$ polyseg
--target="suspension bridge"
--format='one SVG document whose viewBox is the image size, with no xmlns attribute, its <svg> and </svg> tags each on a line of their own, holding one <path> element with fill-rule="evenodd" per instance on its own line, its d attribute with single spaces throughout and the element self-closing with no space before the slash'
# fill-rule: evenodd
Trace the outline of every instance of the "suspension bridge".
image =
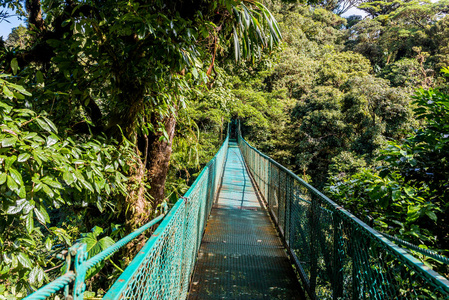
<svg viewBox="0 0 449 300">
<path fill-rule="evenodd" d="M 189 190 L 171 209 L 95 256 L 89 258 L 84 244 L 76 244 L 70 248 L 65 258 L 69 267 L 63 275 L 25 298 L 29 300 L 44 299 L 58 294 L 66 299 L 84 299 L 86 273 L 154 225 L 159 224 L 144 246 L 104 296 L 103 299 L 449 299 L 449 280 L 428 268 L 409 253 L 411 249 L 448 265 L 449 260 L 435 253 L 421 249 L 395 238 L 389 238 L 373 229 L 276 162 L 248 144 L 237 131 L 235 139 L 227 138 L 213 159 L 207 164 Z"/>
</svg>

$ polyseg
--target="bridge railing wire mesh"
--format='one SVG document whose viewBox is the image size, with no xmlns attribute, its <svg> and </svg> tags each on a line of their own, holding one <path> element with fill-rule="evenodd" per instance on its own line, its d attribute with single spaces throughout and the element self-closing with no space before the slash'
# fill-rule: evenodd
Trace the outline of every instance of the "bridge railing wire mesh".
<svg viewBox="0 0 449 300">
<path fill-rule="evenodd" d="M 251 146 L 239 135 L 238 143 L 250 171 L 261 193 L 296 266 L 305 288 L 312 299 L 449 299 L 449 281 L 429 268 L 375 230 L 335 203 L 280 164 Z"/>
<path fill-rule="evenodd" d="M 87 271 L 111 255 L 143 232 L 157 223 L 161 222 L 156 230 L 103 298 L 104 299 L 186 299 L 190 280 L 205 227 L 221 181 L 227 154 L 229 137 L 227 137 L 220 149 L 214 157 L 205 167 L 185 195 L 179 199 L 166 216 L 161 216 L 151 221 L 115 244 L 88 260 L 84 244 L 78 244 L 69 250 L 67 265 L 71 266 L 70 257 L 75 260 L 75 271 L 70 271 L 28 296 L 26 300 L 44 299 L 56 293 L 64 293 L 67 299 L 83 299 L 83 293 L 85 289 L 84 279 Z"/>
<path fill-rule="evenodd" d="M 193 272 L 194 266 L 207 220 L 211 210 L 213 202 L 218 190 L 223 171 L 228 145 L 228 139 L 226 139 L 219 151 L 203 170 L 185 195 L 177 202 L 145 245 L 104 297 L 103 299 L 185 299 L 188 291 L 190 278 Z"/>
</svg>

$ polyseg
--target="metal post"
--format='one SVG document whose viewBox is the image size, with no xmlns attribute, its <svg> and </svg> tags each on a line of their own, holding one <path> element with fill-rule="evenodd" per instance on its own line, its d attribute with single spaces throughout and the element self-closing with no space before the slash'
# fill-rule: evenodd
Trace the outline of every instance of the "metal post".
<svg viewBox="0 0 449 300">
<path fill-rule="evenodd" d="M 286 175 L 286 189 L 285 210 L 285 230 L 284 235 L 286 244 L 290 247 L 290 236 L 291 216 L 291 209 L 293 198 L 293 186 L 292 188 L 293 183 L 293 179 L 290 175 Z"/>
<path fill-rule="evenodd" d="M 344 242 L 342 229 L 343 225 L 341 218 L 336 214 L 334 212 L 333 217 L 333 226 L 334 230 L 333 243 L 333 278 L 332 282 L 333 294 L 333 299 L 336 300 L 343 298 L 343 264 L 342 262 L 344 257 L 344 253 L 343 244 Z"/>
<path fill-rule="evenodd" d="M 318 217 L 319 203 L 317 197 L 313 193 L 311 196 L 311 206 L 310 229 L 310 289 L 310 294 L 311 298 L 316 299 L 316 288 L 318 268 L 317 259 L 318 261 L 318 250 L 319 252 L 317 241 L 318 243 L 318 235 L 319 227 L 318 229 L 319 223 Z"/>
<path fill-rule="evenodd" d="M 73 291 L 73 300 L 82 300 L 84 297 L 84 292 L 86 288 L 85 279 L 86 273 L 87 271 L 85 263 L 88 257 L 87 248 L 85 243 L 80 244 L 78 243 L 71 247 L 70 252 L 71 256 L 75 255 L 74 268 L 76 277 L 75 279 Z"/>
</svg>

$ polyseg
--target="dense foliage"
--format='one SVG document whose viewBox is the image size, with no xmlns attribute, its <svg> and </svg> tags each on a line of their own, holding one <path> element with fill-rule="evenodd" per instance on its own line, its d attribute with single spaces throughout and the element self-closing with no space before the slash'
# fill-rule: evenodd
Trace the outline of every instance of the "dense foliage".
<svg viewBox="0 0 449 300">
<path fill-rule="evenodd" d="M 54 257 L 77 240 L 87 243 L 90 257 L 111 244 L 113 240 L 143 224 L 158 213 L 158 206 L 169 196 L 170 200 L 184 191 L 191 172 L 195 172 L 200 164 L 199 155 L 200 149 L 188 105 L 211 86 L 217 76 L 216 59 L 220 56 L 221 61 L 255 61 L 278 45 L 281 37 L 276 21 L 265 6 L 255 1 L 65 1 L 27 1 L 5 0 L 0 4 L 14 9 L 27 20 L 27 30 L 22 26 L 15 29 L 5 42 L 0 43 L 2 137 L 0 183 L 2 188 L 0 282 L 1 297 L 22 297 L 62 271 L 62 263 Z M 121 270 L 145 240 L 144 236 L 123 251 L 120 263 L 111 258 L 105 272 L 114 275 L 114 270 Z M 113 276 L 92 283 L 91 289 L 101 295 L 101 289 L 107 288 Z M 175 171 L 168 175 L 170 158 Z M 176 170 L 186 171 L 180 180 Z M 172 142 L 177 131 L 178 139 Z M 8 16 L 2 12 L 0 18 Z M 172 147 L 176 152 L 172 158 Z"/>
<path fill-rule="evenodd" d="M 49 1 L 27 0 L 26 7 L 16 0 L 0 1 L 26 18 L 28 27 L 17 26 L 5 42 L 0 41 L 0 190 L 0 299 L 22 297 L 60 273 L 62 264 L 55 256 L 78 239 L 87 243 L 91 256 L 153 217 L 162 201 L 172 202 L 185 192 L 200 170 L 214 154 L 226 135 L 226 125 L 233 118 L 240 118 L 245 137 L 267 153 L 378 229 L 427 248 L 449 250 L 448 204 L 445 200 L 449 175 L 447 168 L 448 85 L 439 70 L 449 64 L 448 1 L 309 1 L 312 6 L 290 1 L 210 1 Z M 130 245 L 121 261 L 114 257 L 108 259 L 101 281 L 90 279 L 91 296 L 101 295 L 141 243 L 135 245 Z M 340 16 L 352 5 L 358 5 L 369 16 Z M 433 261 L 425 261 L 446 274 L 447 270 Z M 8 14 L 0 11 L 0 21 Z"/>
<path fill-rule="evenodd" d="M 330 197 L 382 232 L 391 234 L 425 248 L 429 248 L 447 254 L 449 237 L 446 194 L 448 178 L 446 170 L 447 124 L 447 82 L 440 69 L 447 66 L 447 2 L 396 1 L 392 2 L 366 1 L 360 7 L 371 15 L 365 18 L 351 17 L 346 19 L 320 8 L 274 3 L 270 7 L 279 23 L 285 43 L 276 58 L 266 57 L 250 70 L 243 70 L 230 66 L 224 70 L 229 77 L 227 89 L 240 109 L 235 109 L 230 113 L 241 117 L 246 136 L 259 148 L 319 188 L 324 189 Z M 424 257 L 426 263 L 444 274 L 449 274 L 447 267 Z"/>
</svg>

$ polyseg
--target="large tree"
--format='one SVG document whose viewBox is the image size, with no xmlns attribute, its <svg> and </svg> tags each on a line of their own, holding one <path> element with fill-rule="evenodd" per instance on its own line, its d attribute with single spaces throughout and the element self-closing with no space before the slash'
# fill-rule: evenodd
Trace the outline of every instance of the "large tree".
<svg viewBox="0 0 449 300">
<path fill-rule="evenodd" d="M 216 74 L 214 67 L 215 61 L 234 53 L 236 59 L 255 60 L 263 50 L 268 49 L 279 42 L 280 34 L 275 21 L 269 11 L 260 3 L 253 1 L 189 1 L 51 1 L 27 0 L 26 7 L 29 29 L 33 39 L 30 48 L 19 52 L 13 51 L 6 53 L 4 62 L 7 66 L 13 57 L 17 59 L 23 81 L 36 98 L 36 105 L 51 111 L 51 118 L 59 125 L 63 125 L 76 135 L 105 135 L 118 140 L 125 138 L 135 144 L 135 162 L 129 186 L 129 196 L 122 202 L 129 230 L 147 220 L 152 209 L 164 199 L 164 190 L 178 113 L 188 102 L 190 96 L 214 81 Z M 17 1 L 2 1 L 3 6 L 7 3 L 19 5 Z"/>
<path fill-rule="evenodd" d="M 1 192 L 0 223 L 0 292 L 6 286 L 9 293 L 20 295 L 43 284 L 45 271 L 58 269 L 47 257 L 54 252 L 51 243 L 67 246 L 82 233 L 103 222 L 124 224 L 128 232 L 150 219 L 165 196 L 164 191 L 177 123 L 192 100 L 212 86 L 218 75 L 215 65 L 228 60 L 247 60 L 254 63 L 280 41 L 280 34 L 275 21 L 264 5 L 254 1 L 158 1 L 95 1 L 48 1 L 28 0 L 23 7 L 21 1 L 3 0 L 0 5 L 12 7 L 27 20 L 27 46 L 22 48 L 18 42 L 0 46 L 0 116 L 2 124 L 0 154 L 0 188 Z M 61 219 L 71 228 L 76 228 L 71 237 L 62 233 L 55 238 L 52 234 L 64 232 L 59 224 Z M 132 160 L 124 159 L 129 157 L 126 145 L 132 145 Z M 95 227 L 91 241 L 103 231 Z M 119 148 L 113 140 L 121 141 L 123 146 Z M 123 189 L 124 177 L 125 172 L 128 179 Z M 36 142 L 28 142 L 29 134 Z M 104 228 L 111 235 L 112 229 Z"/>
</svg>

